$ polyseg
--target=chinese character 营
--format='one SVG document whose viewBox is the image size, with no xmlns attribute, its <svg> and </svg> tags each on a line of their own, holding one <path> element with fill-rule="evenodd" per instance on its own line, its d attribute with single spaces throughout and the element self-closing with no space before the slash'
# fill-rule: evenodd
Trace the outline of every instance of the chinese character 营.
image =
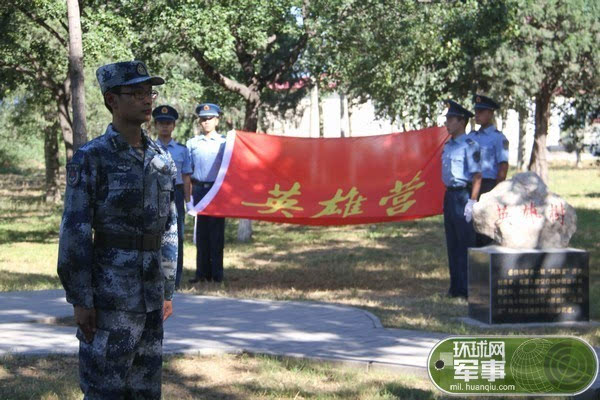
<svg viewBox="0 0 600 400">
<path fill-rule="evenodd" d="M 391 195 L 380 198 L 379 206 L 385 206 L 391 199 L 391 207 L 386 208 L 386 212 L 388 216 L 392 216 L 398 214 L 406 212 L 412 205 L 416 203 L 416 200 L 410 199 L 413 194 L 419 189 L 425 185 L 425 182 L 420 182 L 420 177 L 421 171 L 419 171 L 410 182 L 404 183 L 400 181 L 396 181 L 394 188 L 390 190 Z"/>
</svg>

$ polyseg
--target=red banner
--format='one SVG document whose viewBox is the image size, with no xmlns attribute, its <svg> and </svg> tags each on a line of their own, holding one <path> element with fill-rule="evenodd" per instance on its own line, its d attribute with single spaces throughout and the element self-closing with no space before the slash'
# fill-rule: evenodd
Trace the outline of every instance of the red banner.
<svg viewBox="0 0 600 400">
<path fill-rule="evenodd" d="M 309 225 L 345 225 L 417 219 L 442 213 L 444 188 L 441 178 L 441 153 L 448 136 L 446 128 L 437 128 L 375 136 L 344 138 L 305 138 L 278 136 L 237 131 L 228 135 L 222 165 L 214 186 L 191 213 L 228 217 L 253 219 Z"/>
</svg>

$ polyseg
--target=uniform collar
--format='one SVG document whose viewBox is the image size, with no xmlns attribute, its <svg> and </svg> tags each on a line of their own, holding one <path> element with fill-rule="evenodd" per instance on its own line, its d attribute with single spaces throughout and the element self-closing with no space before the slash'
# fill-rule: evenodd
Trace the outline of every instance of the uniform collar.
<svg viewBox="0 0 600 400">
<path fill-rule="evenodd" d="M 198 135 L 199 139 L 202 140 L 216 140 L 220 138 L 220 135 L 216 132 L 218 131 L 214 131 L 206 135 L 202 134 Z"/>
<path fill-rule="evenodd" d="M 158 143 L 160 147 L 166 148 L 171 147 L 175 147 L 176 143 L 174 139 L 172 137 L 165 147 L 164 143 L 158 138 L 156 140 L 156 143 Z"/>
<path fill-rule="evenodd" d="M 123 150 L 128 149 L 129 145 L 123 138 L 119 133 L 113 126 L 112 123 L 107 126 L 106 134 L 112 146 L 115 151 Z"/>
<path fill-rule="evenodd" d="M 496 131 L 496 127 L 492 124 L 487 127 L 488 128 L 482 129 L 480 129 L 476 132 L 479 133 L 485 133 L 483 134 L 491 133 Z"/>
<path fill-rule="evenodd" d="M 466 133 L 464 133 L 457 137 L 458 138 L 451 137 L 450 142 L 458 144 L 463 142 L 465 141 L 467 137 Z"/>
<path fill-rule="evenodd" d="M 141 160 L 139 155 L 119 133 L 113 126 L 112 124 L 109 124 L 107 128 L 106 133 L 114 151 L 130 150 L 135 157 Z M 161 147 L 153 141 L 143 129 L 141 129 L 142 143 L 146 155 L 145 159 L 147 160 L 146 165 L 150 160 L 155 153 L 162 154 L 166 153 Z"/>
</svg>

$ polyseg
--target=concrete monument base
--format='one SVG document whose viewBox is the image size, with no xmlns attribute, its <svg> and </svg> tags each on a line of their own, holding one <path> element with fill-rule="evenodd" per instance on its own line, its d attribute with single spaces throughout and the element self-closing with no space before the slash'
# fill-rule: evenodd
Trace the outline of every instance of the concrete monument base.
<svg viewBox="0 0 600 400">
<path fill-rule="evenodd" d="M 496 246 L 489 246 L 481 248 L 470 248 L 468 266 L 469 308 L 468 317 L 486 324 L 514 324 L 577 321 L 589 321 L 589 253 L 583 250 L 571 248 L 551 249 L 515 249 Z"/>
</svg>

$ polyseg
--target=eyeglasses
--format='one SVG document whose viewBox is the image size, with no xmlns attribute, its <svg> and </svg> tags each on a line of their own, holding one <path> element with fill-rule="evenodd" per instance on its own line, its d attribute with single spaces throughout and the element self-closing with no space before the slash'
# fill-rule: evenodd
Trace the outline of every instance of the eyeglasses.
<svg viewBox="0 0 600 400">
<path fill-rule="evenodd" d="M 156 90 L 148 91 L 141 89 L 137 90 L 135 90 L 131 92 L 127 92 L 115 91 L 115 94 L 120 95 L 128 95 L 132 96 L 136 99 L 139 100 L 143 100 L 147 97 L 151 97 L 152 100 L 156 99 L 159 93 Z"/>
</svg>

